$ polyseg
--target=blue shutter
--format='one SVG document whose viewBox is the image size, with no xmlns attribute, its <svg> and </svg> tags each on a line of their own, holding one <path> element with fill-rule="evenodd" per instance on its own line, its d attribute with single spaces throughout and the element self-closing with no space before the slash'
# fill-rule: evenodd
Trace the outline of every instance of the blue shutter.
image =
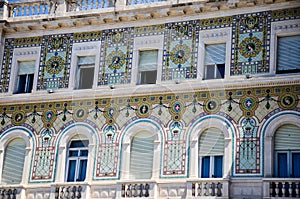
<svg viewBox="0 0 300 199">
<path fill-rule="evenodd" d="M 300 153 L 293 153 L 292 156 L 292 176 L 296 178 L 300 178 Z"/>
<path fill-rule="evenodd" d="M 210 178 L 210 157 L 208 156 L 206 156 L 202 158 L 202 162 L 201 177 L 204 178 Z"/>
<path fill-rule="evenodd" d="M 214 159 L 214 177 L 219 178 L 221 178 L 223 175 L 223 156 L 215 156 Z"/>
<path fill-rule="evenodd" d="M 68 182 L 74 182 L 75 177 L 76 165 L 76 160 L 69 160 L 68 176 L 67 181 Z"/>
<path fill-rule="evenodd" d="M 278 153 L 278 177 L 288 177 L 287 159 L 287 153 Z"/>
<path fill-rule="evenodd" d="M 298 34 L 297 36 L 281 37 L 278 38 L 277 61 L 277 70 L 282 71 L 300 69 L 300 37 Z"/>
</svg>

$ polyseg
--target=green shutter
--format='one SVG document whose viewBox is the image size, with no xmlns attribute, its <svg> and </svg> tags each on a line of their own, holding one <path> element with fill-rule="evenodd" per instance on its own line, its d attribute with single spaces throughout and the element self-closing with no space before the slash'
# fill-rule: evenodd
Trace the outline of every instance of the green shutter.
<svg viewBox="0 0 300 199">
<path fill-rule="evenodd" d="M 4 163 L 2 175 L 2 184 L 20 184 L 22 180 L 23 170 L 26 151 L 26 145 L 24 140 L 19 138 L 17 138 L 13 140 L 7 145 L 5 152 L 4 161 Z"/>
<path fill-rule="evenodd" d="M 133 139 L 131 144 L 130 163 L 130 179 L 150 179 L 152 176 L 153 161 L 154 145 L 153 136 L 149 133 L 145 132 L 141 132 L 136 135 Z"/>
<path fill-rule="evenodd" d="M 223 155 L 224 153 L 224 136 L 222 132 L 219 129 L 215 128 L 209 128 L 202 133 L 199 139 L 199 155 L 202 156 L 212 156 Z"/>
<path fill-rule="evenodd" d="M 288 125 L 284 125 L 277 129 L 276 133 L 275 134 L 275 141 L 274 145 L 275 150 L 300 150 L 300 128 L 296 126 L 291 124 L 286 124 Z"/>
</svg>

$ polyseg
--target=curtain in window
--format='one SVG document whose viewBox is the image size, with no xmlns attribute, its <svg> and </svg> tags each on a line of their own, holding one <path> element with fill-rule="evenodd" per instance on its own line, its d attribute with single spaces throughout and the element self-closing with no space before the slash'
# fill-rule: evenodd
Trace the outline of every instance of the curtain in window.
<svg viewBox="0 0 300 199">
<path fill-rule="evenodd" d="M 277 69 L 280 71 L 289 70 L 300 69 L 300 35 L 296 35 L 298 36 L 280 37 L 278 39 L 277 60 Z"/>
<path fill-rule="evenodd" d="M 17 64 L 19 64 L 19 68 L 18 75 L 33 74 L 34 74 L 35 69 L 35 65 L 36 61 L 22 61 Z"/>
<path fill-rule="evenodd" d="M 224 136 L 222 132 L 219 129 L 215 128 L 209 128 L 202 133 L 199 139 L 199 152 L 200 156 L 223 156 L 224 152 Z"/>
<path fill-rule="evenodd" d="M 153 162 L 154 144 L 153 137 L 150 133 L 146 132 L 141 132 L 136 135 L 133 139 L 131 144 L 130 165 L 130 178 L 133 179 L 150 179 L 152 176 Z"/>
<path fill-rule="evenodd" d="M 2 176 L 2 183 L 5 184 L 20 184 L 22 180 L 23 171 L 24 163 L 26 152 L 25 147 L 26 149 L 26 145 L 24 140 L 20 138 L 16 138 L 9 142 L 5 150 L 4 162 Z"/>
<path fill-rule="evenodd" d="M 138 67 L 140 72 L 143 71 L 150 71 L 157 70 L 158 50 L 149 50 L 147 51 L 141 51 L 140 54 L 139 63 L 139 67 Z"/>
<path fill-rule="evenodd" d="M 277 129 L 277 130 L 275 134 L 275 144 L 274 149 L 277 150 L 300 150 L 300 128 L 295 125 L 289 124 L 285 125 L 284 125 Z"/>
<path fill-rule="evenodd" d="M 224 44 L 210 44 L 205 46 L 205 65 L 212 65 L 219 64 L 223 64 L 225 63 L 226 49 L 226 45 Z"/>
</svg>

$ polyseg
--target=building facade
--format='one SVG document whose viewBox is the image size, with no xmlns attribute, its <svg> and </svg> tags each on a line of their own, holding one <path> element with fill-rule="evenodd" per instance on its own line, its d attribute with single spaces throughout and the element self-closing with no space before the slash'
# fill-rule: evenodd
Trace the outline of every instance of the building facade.
<svg viewBox="0 0 300 199">
<path fill-rule="evenodd" d="M 188 0 L 115 0 L 56 0 L 52 1 L 0 2 L 0 63 L 0 198 L 52 199 L 69 198 L 165 198 L 231 198 L 235 199 L 280 198 L 300 198 L 300 3 L 296 0 L 230 0 L 226 1 Z"/>
</svg>

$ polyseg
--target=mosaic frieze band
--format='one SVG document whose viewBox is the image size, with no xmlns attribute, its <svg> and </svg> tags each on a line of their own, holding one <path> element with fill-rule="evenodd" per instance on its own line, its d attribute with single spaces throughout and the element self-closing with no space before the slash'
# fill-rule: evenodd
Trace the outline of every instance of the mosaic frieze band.
<svg viewBox="0 0 300 199">
<path fill-rule="evenodd" d="M 100 59 L 97 85 L 100 86 L 110 84 L 127 84 L 131 82 L 132 70 L 132 62 L 134 42 L 134 38 L 139 37 L 145 37 L 153 35 L 164 35 L 162 67 L 162 73 L 161 80 L 164 81 L 178 79 L 193 79 L 197 78 L 197 74 L 199 37 L 199 32 L 205 30 L 232 27 L 232 40 L 230 70 L 230 76 L 249 74 L 266 73 L 270 72 L 270 28 L 272 22 L 287 20 L 300 19 L 299 8 L 290 9 L 269 11 L 237 15 L 217 18 L 178 22 L 150 26 L 140 27 L 119 28 L 100 31 L 62 34 L 23 38 L 10 38 L 5 40 L 1 71 L 0 92 L 8 92 L 11 76 L 12 62 L 14 53 L 14 49 L 34 47 L 40 47 L 40 54 L 37 90 L 68 88 L 70 73 L 72 48 L 73 44 L 78 43 L 96 41 L 101 42 Z"/>
<path fill-rule="evenodd" d="M 293 86 L 259 87 L 248 89 L 229 89 L 214 91 L 203 91 L 174 94 L 153 95 L 129 97 L 104 98 L 75 101 L 51 102 L 0 106 L 0 111 L 1 126 L 0 135 L 20 126 L 33 133 L 35 142 L 34 157 L 32 165 L 31 182 L 46 181 L 53 181 L 60 134 L 75 125 L 87 125 L 96 132 L 98 139 L 96 150 L 94 174 L 93 179 L 114 179 L 119 178 L 120 160 L 120 153 L 123 135 L 127 133 L 125 129 L 130 125 L 137 124 L 141 121 L 151 121 L 159 126 L 162 133 L 161 170 L 160 177 L 184 177 L 188 176 L 189 165 L 190 131 L 201 119 L 216 116 L 227 122 L 228 128 L 235 129 L 231 136 L 233 149 L 233 175 L 238 176 L 249 175 L 262 176 L 262 136 L 259 128 L 273 116 L 279 113 L 283 113 L 292 111 L 300 113 L 299 97 L 300 93 L 300 83 Z"/>
</svg>

